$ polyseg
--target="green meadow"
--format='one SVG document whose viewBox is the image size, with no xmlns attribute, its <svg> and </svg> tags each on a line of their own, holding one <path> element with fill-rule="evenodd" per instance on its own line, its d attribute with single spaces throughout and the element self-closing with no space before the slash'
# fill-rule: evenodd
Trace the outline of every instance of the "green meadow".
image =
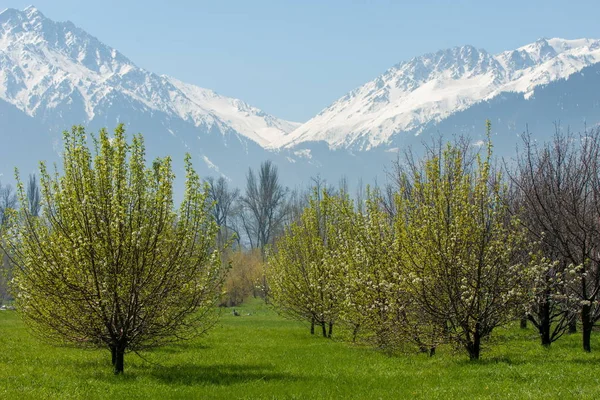
<svg viewBox="0 0 600 400">
<path fill-rule="evenodd" d="M 310 335 L 307 326 L 297 322 L 285 320 L 258 300 L 238 309 L 242 316 L 233 316 L 230 309 L 223 309 L 219 322 L 208 334 L 197 339 L 142 353 L 125 355 L 125 375 L 113 376 L 109 352 L 56 347 L 41 342 L 31 334 L 14 311 L 0 311 L 0 399 L 212 399 L 333 399 L 346 398 L 383 399 L 600 399 L 600 341 L 597 334 L 593 337 L 594 352 L 587 354 L 580 349 L 580 334 L 566 336 L 547 349 L 539 345 L 535 332 L 530 328 L 523 331 L 516 326 L 495 331 L 491 341 L 486 342 L 481 361 L 471 362 L 463 352 L 441 347 L 433 358 L 423 354 L 398 354 L 391 356 L 368 347 Z"/>
</svg>

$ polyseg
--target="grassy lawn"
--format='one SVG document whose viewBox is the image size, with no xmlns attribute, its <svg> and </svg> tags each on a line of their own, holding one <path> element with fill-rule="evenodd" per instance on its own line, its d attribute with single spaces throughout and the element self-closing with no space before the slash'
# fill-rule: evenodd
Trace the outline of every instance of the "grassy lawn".
<svg viewBox="0 0 600 400">
<path fill-rule="evenodd" d="M 91 351 L 47 346 L 31 336 L 14 311 L 0 311 L 0 399 L 13 399 L 180 398 L 288 398 L 311 399 L 350 398 L 376 399 L 381 398 L 455 399 L 471 398 L 512 399 L 600 399 L 600 335 L 596 334 L 593 343 L 596 353 L 586 354 L 580 349 L 580 335 L 567 336 L 547 350 L 540 347 L 532 330 L 506 329 L 497 331 L 493 341 L 487 344 L 480 362 L 469 362 L 464 354 L 441 348 L 434 358 L 420 355 L 390 357 L 371 349 L 310 335 L 306 326 L 295 322 L 283 320 L 259 302 L 253 302 L 241 308 L 242 317 L 234 317 L 226 309 L 219 323 L 208 335 L 196 340 L 142 354 L 145 360 L 134 354 L 125 355 L 125 376 L 113 376 L 108 351 Z"/>
</svg>

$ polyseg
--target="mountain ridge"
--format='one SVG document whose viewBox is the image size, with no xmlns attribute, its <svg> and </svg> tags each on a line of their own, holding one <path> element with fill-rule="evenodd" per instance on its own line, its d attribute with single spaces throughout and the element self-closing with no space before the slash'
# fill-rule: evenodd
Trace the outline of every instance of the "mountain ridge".
<svg viewBox="0 0 600 400">
<path fill-rule="evenodd" d="M 47 18 L 35 7 L 31 6 L 23 10 L 7 9 L 0 13 L 0 98 L 14 105 L 31 116 L 35 116 L 40 108 L 56 108 L 61 104 L 79 100 L 85 111 L 87 121 L 94 119 L 99 105 L 110 100 L 112 92 L 117 91 L 151 110 L 161 111 L 191 122 L 196 126 L 216 127 L 223 131 L 234 131 L 264 147 L 291 132 L 299 124 L 274 117 L 241 100 L 222 96 L 211 90 L 185 83 L 165 75 L 158 75 L 136 66 L 133 62 L 113 48 L 108 46 L 70 22 L 55 22 Z"/>
<path fill-rule="evenodd" d="M 385 179 L 385 170 L 403 149 L 430 140 L 431 135 L 468 135 L 476 142 L 482 137 L 485 119 L 491 119 L 496 151 L 500 157 L 510 153 L 528 125 L 543 140 L 553 134 L 553 122 L 559 120 L 574 130 L 596 125 L 600 120 L 600 97 L 591 88 L 600 88 L 600 42 L 592 39 L 544 39 L 495 55 L 468 45 L 433 52 L 398 63 L 376 78 L 346 94 L 304 125 L 279 119 L 243 101 L 140 68 L 124 55 L 71 23 L 50 21 L 32 6 L 22 11 L 7 8 L 0 15 L 0 138 L 18 151 L 5 151 L 0 159 L 0 175 L 12 175 L 15 166 L 32 173 L 39 159 L 59 163 L 60 133 L 75 123 L 93 131 L 124 122 L 129 132 L 143 132 L 149 159 L 158 156 L 173 155 L 175 173 L 183 177 L 182 153 L 190 152 L 200 175 L 222 175 L 237 185 L 243 185 L 248 167 L 255 167 L 268 158 L 279 167 L 282 180 L 291 186 L 310 183 L 311 177 L 319 175 L 333 183 L 343 176 L 358 180 Z M 316 120 L 327 129 L 306 131 Z M 355 129 L 356 121 L 366 124 Z"/>
<path fill-rule="evenodd" d="M 333 148 L 346 148 L 354 150 L 366 150 L 389 143 L 392 137 L 410 131 L 419 131 L 419 126 L 441 121 L 457 111 L 462 111 L 481 101 L 486 101 L 504 92 L 522 92 L 529 98 L 537 87 L 568 76 L 600 61 L 600 40 L 590 39 L 542 39 L 514 50 L 506 51 L 493 55 L 484 50 L 467 45 L 430 53 L 396 64 L 378 77 L 353 90 L 333 103 L 278 143 L 277 147 L 292 148 L 303 142 L 323 141 Z"/>
</svg>

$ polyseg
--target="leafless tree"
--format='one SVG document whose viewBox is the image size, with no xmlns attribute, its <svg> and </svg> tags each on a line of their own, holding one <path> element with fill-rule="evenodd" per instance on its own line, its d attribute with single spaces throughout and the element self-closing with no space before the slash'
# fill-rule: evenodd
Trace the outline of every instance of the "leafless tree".
<svg viewBox="0 0 600 400">
<path fill-rule="evenodd" d="M 266 161 L 261 164 L 258 175 L 250 167 L 247 177 L 246 186 L 244 195 L 240 199 L 243 208 L 242 219 L 242 225 L 252 248 L 264 249 L 265 246 L 272 243 L 277 231 L 282 229 L 282 223 L 286 214 L 285 202 L 287 193 L 287 189 L 283 187 L 279 181 L 279 175 L 277 167 L 270 161 Z"/>
<path fill-rule="evenodd" d="M 563 133 L 558 129 L 551 143 L 538 145 L 529 133 L 523 136 L 524 148 L 517 161 L 516 172 L 512 174 L 512 180 L 519 192 L 523 218 L 532 238 L 539 242 L 542 250 L 548 258 L 556 261 L 554 267 L 548 271 L 550 283 L 565 276 L 578 277 L 567 283 L 562 296 L 557 296 L 554 289 L 548 288 L 547 296 L 537 306 L 539 310 L 530 314 L 530 319 L 534 324 L 545 325 L 540 332 L 548 339 L 548 325 L 554 322 L 562 326 L 569 314 L 562 311 L 566 307 L 553 299 L 573 299 L 579 307 L 583 334 L 583 347 L 585 351 L 591 351 L 590 339 L 593 326 L 600 318 L 600 307 L 598 303 L 600 296 L 600 129 L 578 135 Z"/>
<path fill-rule="evenodd" d="M 27 198 L 28 202 L 29 212 L 32 216 L 38 216 L 40 211 L 41 206 L 40 199 L 41 199 L 39 185 L 35 174 L 30 174 L 27 187 Z"/>
<path fill-rule="evenodd" d="M 230 189 L 227 180 L 223 177 L 216 179 L 213 177 L 208 177 L 205 180 L 209 187 L 209 201 L 213 202 L 214 206 L 212 209 L 213 217 L 220 228 L 217 238 L 217 242 L 220 249 L 224 248 L 227 242 L 234 233 L 239 240 L 239 233 L 232 223 L 237 209 L 235 206 L 240 194 L 239 188 Z"/>
<path fill-rule="evenodd" d="M 5 226 L 8 219 L 8 214 L 7 212 L 11 209 L 15 209 L 17 205 L 17 199 L 16 194 L 13 189 L 11 185 L 7 185 L 3 186 L 0 182 L 0 226 Z"/>
<path fill-rule="evenodd" d="M 569 275 L 566 261 L 557 252 L 554 245 L 548 245 L 547 240 L 557 240 L 548 237 L 546 241 L 539 241 L 539 232 L 544 232 L 544 227 L 539 224 L 536 215 L 537 210 L 531 207 L 532 203 L 524 200 L 525 195 L 524 191 L 534 192 L 533 185 L 538 185 L 538 190 L 542 190 L 540 186 L 545 184 L 541 180 L 534 182 L 525 175 L 521 175 L 514 171 L 508 171 L 513 180 L 509 184 L 510 188 L 507 200 L 512 214 L 518 216 L 521 224 L 525 226 L 529 237 L 530 247 L 523 250 L 522 258 L 526 262 L 532 262 L 532 273 L 529 290 L 530 296 L 529 300 L 525 306 L 521 320 L 521 328 L 526 328 L 528 320 L 539 333 L 541 344 L 547 347 L 564 335 L 569 330 L 570 322 L 575 321 L 575 316 L 578 309 L 574 301 L 568 294 L 569 287 L 576 278 Z M 516 179 L 520 180 L 518 186 L 514 183 Z M 546 198 L 546 202 L 552 199 Z"/>
</svg>

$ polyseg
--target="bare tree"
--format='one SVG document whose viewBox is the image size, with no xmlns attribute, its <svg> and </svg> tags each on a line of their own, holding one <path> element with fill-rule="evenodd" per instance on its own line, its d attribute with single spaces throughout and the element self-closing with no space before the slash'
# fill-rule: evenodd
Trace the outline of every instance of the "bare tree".
<svg viewBox="0 0 600 400">
<path fill-rule="evenodd" d="M 8 218 L 8 211 L 17 207 L 17 199 L 16 194 L 13 189 L 11 185 L 7 185 L 3 186 L 0 182 L 0 226 L 4 226 L 7 222 Z"/>
<path fill-rule="evenodd" d="M 539 146 L 528 134 L 524 135 L 524 151 L 518 158 L 516 174 L 513 174 L 513 182 L 519 190 L 526 223 L 531 237 L 540 242 L 546 257 L 557 261 L 555 267 L 547 272 L 553 277 L 565 275 L 578 277 L 565 288 L 564 298 L 572 297 L 580 307 L 580 313 L 583 335 L 583 347 L 585 351 L 591 351 L 590 339 L 593 326 L 600 318 L 600 307 L 598 303 L 600 296 L 600 131 L 596 130 L 579 135 L 569 133 L 563 134 L 558 129 L 552 142 Z M 555 314 L 554 308 L 558 306 L 553 299 L 558 297 L 550 291 L 545 307 L 550 307 L 551 311 L 545 309 L 540 317 L 547 319 Z M 567 316 L 560 314 L 557 317 L 560 324 Z"/>
<path fill-rule="evenodd" d="M 569 275 L 566 261 L 556 251 L 554 245 L 548 245 L 548 240 L 556 240 L 548 237 L 546 241 L 539 241 L 540 232 L 544 232 L 544 226 L 539 223 L 537 216 L 537 210 L 533 208 L 531 202 L 524 200 L 525 195 L 524 191 L 532 192 L 536 190 L 533 185 L 537 185 L 537 191 L 543 191 L 542 187 L 547 184 L 541 176 L 539 180 L 532 181 L 527 174 L 521 175 L 513 171 L 509 171 L 512 180 L 508 197 L 508 203 L 512 214 L 518 216 L 521 224 L 525 226 L 530 244 L 528 249 L 523 249 L 523 260 L 528 259 L 538 267 L 532 269 L 531 284 L 529 289 L 530 297 L 526 305 L 520 323 L 522 329 L 526 328 L 528 320 L 537 329 L 543 346 L 549 346 L 567 332 L 577 310 L 576 304 L 568 295 L 568 288 L 576 278 Z M 552 201 L 552 197 L 546 197 L 544 201 Z M 518 188 L 513 181 L 519 180 Z"/>
<path fill-rule="evenodd" d="M 27 187 L 27 197 L 29 212 L 32 216 L 38 216 L 40 211 L 41 206 L 40 199 L 41 199 L 39 185 L 35 174 L 30 174 Z"/>
<path fill-rule="evenodd" d="M 7 211 L 16 207 L 17 202 L 15 194 L 14 194 L 10 185 L 4 186 L 4 188 L 0 182 L 0 240 L 2 240 L 2 234 L 6 227 L 8 218 L 8 214 Z M 10 261 L 3 252 L 0 257 L 0 305 L 6 300 L 10 298 L 8 281 L 9 283 L 12 278 L 12 270 Z"/>
<path fill-rule="evenodd" d="M 209 177 L 204 180 L 208 184 L 209 190 L 209 201 L 213 202 L 215 206 L 211 209 L 215 221 L 220 228 L 217 238 L 217 242 L 220 249 L 223 249 L 233 233 L 235 233 L 239 239 L 239 234 L 232 223 L 236 210 L 235 206 L 240 194 L 239 188 L 230 189 L 227 180 L 223 177 L 216 179 L 213 177 Z"/>
<path fill-rule="evenodd" d="M 252 248 L 264 249 L 265 246 L 272 243 L 278 230 L 282 230 L 282 223 L 286 214 L 285 199 L 286 201 L 287 190 L 280 184 L 278 170 L 276 166 L 270 161 L 265 161 L 261 165 L 257 176 L 250 167 L 247 177 L 246 187 L 244 196 L 240 200 L 244 210 L 242 217 L 242 224 Z"/>
</svg>

